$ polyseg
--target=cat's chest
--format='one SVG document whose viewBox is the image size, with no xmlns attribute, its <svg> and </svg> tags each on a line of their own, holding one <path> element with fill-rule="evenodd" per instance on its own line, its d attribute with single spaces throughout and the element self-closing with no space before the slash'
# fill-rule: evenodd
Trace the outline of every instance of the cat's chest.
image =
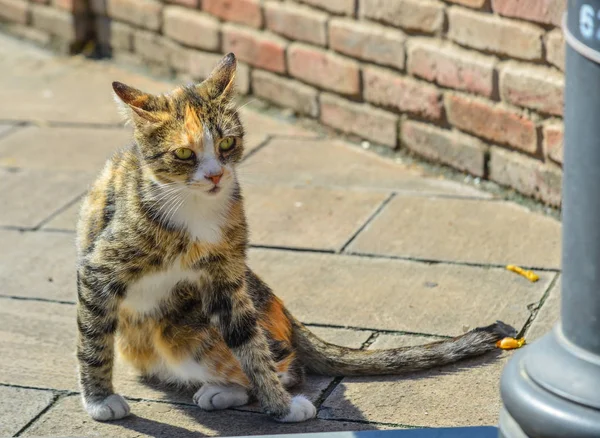
<svg viewBox="0 0 600 438">
<path fill-rule="evenodd" d="M 127 290 L 126 296 L 121 305 L 125 309 L 134 314 L 141 316 L 150 314 L 155 312 L 165 305 L 171 296 L 176 285 L 181 282 L 187 282 L 201 286 L 204 280 L 202 271 L 190 269 L 179 256 L 170 266 L 157 272 L 148 273 L 138 279 L 129 286 Z"/>
</svg>

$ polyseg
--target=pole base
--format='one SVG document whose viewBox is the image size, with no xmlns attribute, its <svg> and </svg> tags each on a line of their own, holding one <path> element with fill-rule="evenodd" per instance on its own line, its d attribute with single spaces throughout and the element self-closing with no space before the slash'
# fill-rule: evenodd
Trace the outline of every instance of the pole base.
<svg viewBox="0 0 600 438">
<path fill-rule="evenodd" d="M 590 390 L 597 390 L 600 380 L 596 380 L 592 387 L 586 388 L 581 384 L 587 384 L 591 377 L 589 373 L 593 370 L 593 375 L 600 376 L 600 365 L 591 363 L 574 356 L 569 350 L 565 350 L 558 341 L 559 328 L 555 327 L 553 331 L 528 347 L 518 351 L 506 366 L 501 379 L 501 392 L 504 405 L 499 424 L 500 436 L 504 438 L 523 438 L 527 437 L 562 438 L 566 437 L 577 438 L 600 437 L 600 410 L 582 403 Z M 555 388 L 560 388 L 560 395 L 555 392 Z M 535 370 L 534 376 L 529 370 Z M 538 374 L 541 366 L 543 372 Z"/>
</svg>

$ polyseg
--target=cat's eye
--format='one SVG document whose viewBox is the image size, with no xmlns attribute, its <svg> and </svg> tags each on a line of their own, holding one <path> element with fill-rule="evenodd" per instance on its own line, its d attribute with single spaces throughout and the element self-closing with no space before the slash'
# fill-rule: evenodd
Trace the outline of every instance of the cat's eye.
<svg viewBox="0 0 600 438">
<path fill-rule="evenodd" d="M 222 139 L 219 143 L 219 147 L 221 151 L 227 151 L 231 149 L 234 145 L 235 141 L 233 137 L 227 137 Z"/>
<path fill-rule="evenodd" d="M 175 149 L 174 154 L 177 158 L 183 160 L 187 160 L 191 159 L 194 155 L 194 153 L 191 149 L 187 148 L 177 148 L 179 149 Z"/>
</svg>

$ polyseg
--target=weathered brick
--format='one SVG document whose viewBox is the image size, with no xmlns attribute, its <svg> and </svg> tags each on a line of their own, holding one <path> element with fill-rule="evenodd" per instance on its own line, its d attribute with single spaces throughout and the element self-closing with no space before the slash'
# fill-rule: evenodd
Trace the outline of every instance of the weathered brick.
<svg viewBox="0 0 600 438">
<path fill-rule="evenodd" d="M 124 23 L 112 20 L 110 18 L 102 16 L 96 16 L 95 20 L 96 24 L 96 35 L 98 40 L 101 44 L 109 46 L 114 50 L 130 52 L 133 48 L 133 37 L 134 31 L 133 27 Z"/>
<path fill-rule="evenodd" d="M 377 67 L 366 66 L 363 71 L 363 91 L 365 100 L 377 105 L 395 109 L 401 112 L 414 113 L 426 118 L 436 120 L 441 117 L 442 111 L 441 93 L 437 88 L 431 85 L 397 73 Z"/>
<path fill-rule="evenodd" d="M 253 66 L 272 71 L 282 73 L 286 71 L 285 60 L 285 55 L 286 41 L 279 37 L 267 34 L 252 29 L 244 28 L 227 22 L 223 27 L 222 31 L 223 37 L 223 52 L 234 52 L 239 59 Z"/>
<path fill-rule="evenodd" d="M 251 79 L 250 74 L 250 67 L 246 64 L 238 61 L 237 65 L 237 69 L 235 81 L 236 87 L 236 91 L 241 94 L 245 95 L 249 94 L 250 90 Z"/>
<path fill-rule="evenodd" d="M 551 24 L 556 26 L 560 26 L 563 14 L 566 8 L 567 0 L 492 0 L 492 7 L 495 12 L 501 15 L 547 24 Z"/>
<path fill-rule="evenodd" d="M 76 35 L 73 15 L 65 11 L 46 6 L 38 5 L 32 5 L 32 25 L 36 28 L 49 33 L 67 41 L 73 41 L 76 39 Z"/>
<path fill-rule="evenodd" d="M 272 31 L 294 40 L 303 41 L 323 46 L 327 45 L 327 36 L 326 25 L 328 17 L 326 13 L 314 10 L 306 6 L 298 5 L 291 3 L 283 3 L 275 1 L 271 1 L 264 4 L 266 25 Z"/>
<path fill-rule="evenodd" d="M 220 25 L 219 21 L 210 15 L 195 11 L 179 6 L 167 6 L 164 10 L 163 21 L 164 19 L 163 33 L 174 40 L 188 46 L 208 50 L 217 51 L 220 47 Z"/>
<path fill-rule="evenodd" d="M 22 0 L 0 0 L 0 20 L 4 20 L 16 23 L 23 24 L 27 24 L 29 16 L 29 6 L 27 2 Z"/>
<path fill-rule="evenodd" d="M 352 95 L 358 95 L 360 91 L 359 64 L 352 60 L 333 53 L 298 43 L 292 43 L 288 50 L 288 65 L 289 73 L 293 76 L 311 84 L 343 94 Z"/>
<path fill-rule="evenodd" d="M 2 27 L 2 31 L 14 36 L 18 38 L 33 42 L 40 46 L 48 46 L 51 42 L 51 37 L 49 33 L 36 29 L 32 27 L 13 22 L 5 22 Z"/>
<path fill-rule="evenodd" d="M 87 12 L 89 7 L 87 2 L 84 0 L 52 0 L 52 5 L 60 9 L 72 12 L 76 14 L 82 14 Z"/>
<path fill-rule="evenodd" d="M 371 19 L 407 29 L 433 33 L 441 30 L 444 22 L 444 4 L 436 0 L 359 0 L 359 17 Z"/>
<path fill-rule="evenodd" d="M 137 26 L 156 31 L 160 29 L 163 4 L 156 0 L 106 0 L 106 12 L 109 17 L 113 18 L 133 24 Z"/>
<path fill-rule="evenodd" d="M 448 1 L 448 2 L 458 4 L 472 8 L 479 9 L 485 6 L 487 1 L 488 0 L 445 0 Z"/>
<path fill-rule="evenodd" d="M 511 187 L 526 195 L 534 197 L 554 206 L 559 206 L 561 202 L 561 195 L 562 171 L 555 165 L 542 163 L 538 160 L 522 155 L 516 152 L 512 152 L 493 147 L 491 151 L 489 169 L 490 167 L 490 179 L 503 185 Z"/>
<path fill-rule="evenodd" d="M 500 72 L 500 94 L 502 99 L 508 103 L 533 109 L 546 113 L 554 115 L 562 115 L 563 111 L 564 93 L 564 79 L 563 75 L 550 68 L 512 62 L 508 62 L 501 67 Z"/>
<path fill-rule="evenodd" d="M 176 4 L 190 8 L 195 9 L 199 8 L 200 4 L 200 0 L 168 0 L 168 3 Z"/>
<path fill-rule="evenodd" d="M 281 106 L 291 108 L 299 113 L 313 117 L 318 117 L 318 103 L 317 99 L 318 93 L 314 88 L 294 80 L 289 79 L 261 70 L 254 70 L 252 73 L 252 83 L 253 93 L 258 96 L 264 98 Z"/>
<path fill-rule="evenodd" d="M 534 25 L 492 15 L 473 11 L 454 6 L 448 9 L 448 18 L 449 24 L 448 37 L 462 45 L 481 50 L 489 51 L 527 60 L 542 59 L 542 40 L 543 30 Z"/>
<path fill-rule="evenodd" d="M 509 145 L 530 153 L 535 153 L 537 149 L 537 131 L 534 123 L 524 115 L 488 101 L 472 98 L 468 96 L 448 93 L 445 97 L 446 112 L 449 123 L 463 130 L 496 142 Z"/>
<path fill-rule="evenodd" d="M 495 58 L 460 48 L 448 43 L 442 43 L 437 40 L 422 38 L 414 38 L 409 41 L 408 48 L 408 70 L 411 74 L 443 86 L 471 92 L 490 97 L 494 91 L 494 75 L 496 62 Z"/>
<path fill-rule="evenodd" d="M 207 12 L 228 22 L 232 22 L 244 24 L 254 27 L 259 28 L 263 25 L 263 19 L 260 2 L 259 0 L 202 0 L 202 9 Z"/>
<path fill-rule="evenodd" d="M 484 176 L 487 145 L 478 139 L 456 131 L 449 131 L 426 124 L 410 120 L 405 120 L 401 122 L 400 132 L 402 144 L 410 150 L 428 159 L 447 164 L 455 168 L 469 173 L 476 176 Z"/>
<path fill-rule="evenodd" d="M 565 44 L 562 32 L 560 29 L 556 29 L 546 34 L 544 40 L 546 56 L 546 60 L 560 69 L 564 71 L 565 61 Z"/>
<path fill-rule="evenodd" d="M 322 93 L 320 99 L 320 119 L 322 123 L 347 133 L 354 134 L 358 136 L 390 147 L 395 148 L 397 143 L 397 134 L 398 116 L 373 107 L 367 104 L 363 104 L 353 103 L 330 93 Z"/>
<path fill-rule="evenodd" d="M 551 122 L 543 126 L 543 146 L 545 154 L 548 157 L 552 160 L 562 165 L 563 163 L 563 144 L 564 128 L 562 122 Z"/>
<path fill-rule="evenodd" d="M 297 0 L 303 3 L 311 5 L 335 14 L 342 15 L 354 15 L 355 9 L 355 2 L 359 0 Z"/>
<path fill-rule="evenodd" d="M 329 21 L 329 46 L 339 52 L 364 60 L 401 69 L 405 67 L 405 52 L 404 45 L 407 38 L 403 32 L 385 26 L 343 18 L 335 18 Z"/>
<path fill-rule="evenodd" d="M 180 55 L 180 46 L 172 41 L 160 35 L 153 32 L 142 30 L 136 30 L 134 34 L 133 44 L 135 53 L 142 57 L 143 59 L 167 66 L 171 64 L 171 59 Z"/>
<path fill-rule="evenodd" d="M 182 47 L 178 50 L 174 51 L 174 53 L 170 58 L 171 65 L 176 71 L 187 73 L 194 81 L 206 79 L 214 67 L 220 60 L 222 56 L 214 53 L 209 53 Z"/>
</svg>

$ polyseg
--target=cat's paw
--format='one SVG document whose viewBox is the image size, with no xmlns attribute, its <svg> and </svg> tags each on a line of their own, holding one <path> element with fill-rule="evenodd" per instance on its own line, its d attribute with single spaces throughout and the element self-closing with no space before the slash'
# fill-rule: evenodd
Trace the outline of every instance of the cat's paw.
<svg viewBox="0 0 600 438">
<path fill-rule="evenodd" d="M 290 407 L 290 412 L 284 417 L 277 420 L 283 422 L 302 422 L 310 419 L 316 417 L 316 408 L 308 399 L 301 395 L 298 395 L 294 397 L 293 396 Z"/>
<path fill-rule="evenodd" d="M 101 421 L 105 421 L 118 420 L 130 414 L 130 408 L 129 406 L 123 397 L 117 394 L 112 394 L 103 400 L 97 401 L 86 401 L 84 398 L 84 405 L 87 412 L 94 420 Z"/>
<path fill-rule="evenodd" d="M 249 398 L 247 390 L 241 386 L 237 385 L 223 385 L 205 384 L 194 394 L 193 399 L 194 403 L 202 409 L 206 411 L 228 409 L 226 408 L 245 405 L 249 402 Z"/>
</svg>

